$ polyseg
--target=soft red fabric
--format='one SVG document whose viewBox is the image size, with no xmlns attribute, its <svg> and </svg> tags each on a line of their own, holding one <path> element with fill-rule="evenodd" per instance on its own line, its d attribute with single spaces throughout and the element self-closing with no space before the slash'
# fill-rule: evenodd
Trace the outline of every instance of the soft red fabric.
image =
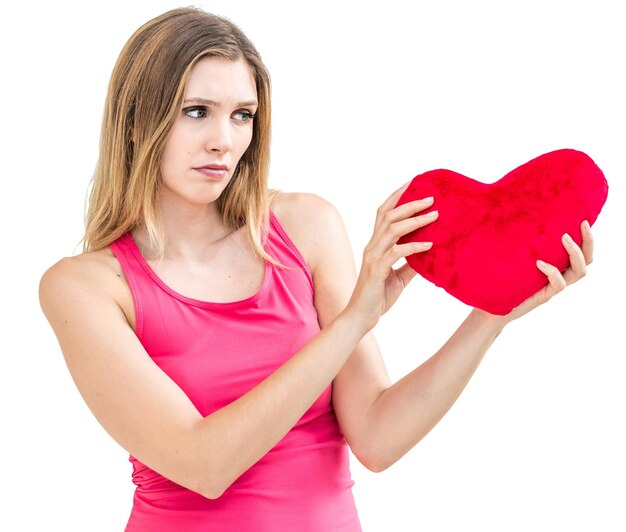
<svg viewBox="0 0 626 532">
<path fill-rule="evenodd" d="M 415 177 L 400 199 L 398 205 L 430 196 L 434 197 L 434 206 L 420 214 L 433 210 L 439 210 L 438 220 L 401 238 L 398 243 L 413 241 L 433 241 L 432 250 L 407 257 L 407 261 L 414 270 L 464 303 L 500 315 L 505 314 L 547 284 L 547 277 L 536 268 L 537 259 L 553 264 L 563 271 L 569 266 L 569 258 L 561 242 L 562 235 L 566 232 L 580 245 L 582 241 L 580 225 L 583 220 L 594 223 L 607 197 L 608 185 L 603 173 L 587 154 L 571 149 L 563 149 L 544 154 L 520 166 L 492 184 L 486 184 L 446 169 L 432 170 Z"/>
</svg>

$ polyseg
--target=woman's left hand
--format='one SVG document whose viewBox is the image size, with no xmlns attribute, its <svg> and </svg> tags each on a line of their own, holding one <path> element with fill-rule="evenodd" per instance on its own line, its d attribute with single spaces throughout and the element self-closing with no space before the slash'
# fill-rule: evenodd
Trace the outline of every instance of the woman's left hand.
<svg viewBox="0 0 626 532">
<path fill-rule="evenodd" d="M 556 294 L 586 275 L 586 266 L 593 261 L 593 238 L 589 224 L 586 220 L 581 223 L 582 247 L 578 246 L 569 235 L 563 234 L 562 243 L 569 256 L 570 266 L 562 273 L 554 266 L 541 261 L 537 261 L 537 268 L 547 276 L 549 284 L 544 287 L 512 310 L 509 314 L 501 317 L 508 323 L 520 317 L 549 300 Z"/>
</svg>

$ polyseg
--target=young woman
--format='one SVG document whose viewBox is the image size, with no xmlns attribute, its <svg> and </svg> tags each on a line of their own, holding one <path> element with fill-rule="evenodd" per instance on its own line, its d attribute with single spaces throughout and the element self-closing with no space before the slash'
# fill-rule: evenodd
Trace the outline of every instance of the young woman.
<svg viewBox="0 0 626 532">
<path fill-rule="evenodd" d="M 570 257 L 570 267 L 562 274 L 552 265 L 538 264 L 549 284 L 506 316 L 493 316 L 475 308 L 446 344 L 430 359 L 392 386 L 371 330 L 416 274 L 407 264 L 394 270 L 392 265 L 405 256 L 429 251 L 431 242 L 397 245 L 398 238 L 437 219 L 419 214 L 437 200 L 426 198 L 395 208 L 404 187 L 394 192 L 379 208 L 372 238 L 364 251 L 358 279 L 343 223 L 334 207 L 318 196 L 267 190 L 270 119 L 270 86 L 268 73 L 251 42 L 229 21 L 193 8 L 172 10 L 146 23 L 128 40 L 113 71 L 105 110 L 99 160 L 92 187 L 82 254 L 62 259 L 47 270 L 40 281 L 40 304 L 58 339 L 72 377 L 89 408 L 109 434 L 130 453 L 136 490 L 126 530 L 231 530 L 356 531 L 361 529 L 351 489 L 348 449 L 371 471 L 382 471 L 403 456 L 441 419 L 465 387 L 489 346 L 505 326 L 582 277 L 592 257 L 592 236 L 584 221 L 582 250 L 564 234 L 563 243 Z"/>
</svg>

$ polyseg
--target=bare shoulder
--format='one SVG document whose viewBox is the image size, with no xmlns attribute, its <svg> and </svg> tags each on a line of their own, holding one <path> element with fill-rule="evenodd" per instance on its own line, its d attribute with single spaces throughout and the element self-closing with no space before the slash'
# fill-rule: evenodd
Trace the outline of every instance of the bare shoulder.
<svg viewBox="0 0 626 532">
<path fill-rule="evenodd" d="M 287 233 L 304 257 L 312 271 L 322 259 L 332 237 L 339 234 L 343 236 L 345 232 L 343 221 L 338 210 L 332 203 L 320 196 L 312 193 L 298 192 L 280 192 L 273 200 L 270 207 Z"/>
<path fill-rule="evenodd" d="M 106 290 L 108 283 L 102 281 L 112 274 L 112 261 L 107 261 L 106 250 L 100 250 L 63 258 L 48 268 L 43 274 L 40 281 L 40 289 L 47 293 L 66 289 L 101 290 Z"/>
<path fill-rule="evenodd" d="M 75 304 L 81 300 L 113 300 L 123 309 L 129 323 L 134 322 L 134 316 L 130 316 L 127 310 L 130 293 L 118 261 L 107 247 L 100 250 L 62 258 L 51 266 L 43 273 L 39 283 L 39 297 L 41 308 L 49 319 L 53 317 L 57 310 L 68 304 Z"/>
</svg>

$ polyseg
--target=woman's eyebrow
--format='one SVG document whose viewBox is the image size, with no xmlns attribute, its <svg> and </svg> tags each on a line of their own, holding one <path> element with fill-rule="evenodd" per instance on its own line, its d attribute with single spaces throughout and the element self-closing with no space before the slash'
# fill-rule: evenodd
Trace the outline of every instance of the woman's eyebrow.
<svg viewBox="0 0 626 532">
<path fill-rule="evenodd" d="M 184 104 L 194 103 L 198 103 L 210 106 L 214 106 L 219 107 L 220 105 L 219 103 L 213 100 L 201 98 L 193 97 L 191 98 L 185 99 Z M 239 102 L 235 104 L 237 107 L 248 106 L 254 106 L 258 105 L 258 101 L 254 100 Z"/>
</svg>

